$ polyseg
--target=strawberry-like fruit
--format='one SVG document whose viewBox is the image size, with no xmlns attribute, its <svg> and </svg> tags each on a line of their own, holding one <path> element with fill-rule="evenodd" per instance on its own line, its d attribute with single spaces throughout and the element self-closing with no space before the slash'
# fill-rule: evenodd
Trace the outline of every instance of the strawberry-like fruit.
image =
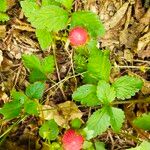
<svg viewBox="0 0 150 150">
<path fill-rule="evenodd" d="M 84 138 L 78 133 L 74 130 L 72 129 L 70 129 L 66 131 L 63 136 L 62 139 L 63 146 L 64 150 L 81 150 L 82 149 L 83 141 L 84 143 Z"/>
<path fill-rule="evenodd" d="M 82 27 L 76 27 L 72 29 L 69 33 L 69 38 L 71 45 L 76 46 L 81 46 L 86 44 L 89 39 L 89 36 L 87 30 Z"/>
</svg>

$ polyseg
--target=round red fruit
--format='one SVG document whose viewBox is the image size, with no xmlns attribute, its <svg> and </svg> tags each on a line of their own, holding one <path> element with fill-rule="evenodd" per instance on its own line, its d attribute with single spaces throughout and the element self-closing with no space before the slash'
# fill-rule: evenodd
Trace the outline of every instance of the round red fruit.
<svg viewBox="0 0 150 150">
<path fill-rule="evenodd" d="M 86 29 L 82 27 L 76 27 L 72 29 L 71 30 L 69 34 L 69 38 L 71 45 L 76 46 L 81 46 L 86 44 L 89 38 L 89 37 L 88 33 Z"/>
</svg>

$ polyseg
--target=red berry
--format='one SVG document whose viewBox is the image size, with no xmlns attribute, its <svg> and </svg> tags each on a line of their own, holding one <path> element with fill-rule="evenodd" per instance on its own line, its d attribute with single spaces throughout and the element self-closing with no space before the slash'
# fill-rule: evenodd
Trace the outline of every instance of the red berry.
<svg viewBox="0 0 150 150">
<path fill-rule="evenodd" d="M 74 130 L 70 129 L 66 131 L 63 136 L 62 139 L 63 146 L 64 150 L 81 150 L 82 149 L 83 141 L 84 143 L 84 138 L 78 133 Z"/>
<path fill-rule="evenodd" d="M 69 34 L 69 38 L 71 45 L 76 46 L 80 46 L 86 44 L 87 40 L 88 42 L 89 36 L 87 30 L 82 27 L 76 27 L 72 29 Z"/>
</svg>

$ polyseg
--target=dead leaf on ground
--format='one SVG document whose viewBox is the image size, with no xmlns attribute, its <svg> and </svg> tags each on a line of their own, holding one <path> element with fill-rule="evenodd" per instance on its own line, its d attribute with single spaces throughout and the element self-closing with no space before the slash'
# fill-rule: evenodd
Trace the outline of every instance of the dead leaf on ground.
<svg viewBox="0 0 150 150">
<path fill-rule="evenodd" d="M 0 52 L 0 67 L 1 65 L 1 64 L 3 60 L 3 55 L 1 49 Z"/>
<path fill-rule="evenodd" d="M 46 120 L 54 119 L 58 125 L 64 128 L 68 128 L 69 126 L 69 122 L 74 119 L 77 118 L 81 119 L 81 118 L 83 114 L 78 108 L 76 104 L 74 102 L 70 101 L 67 101 L 63 103 L 57 105 L 57 107 L 53 107 L 48 105 L 45 105 L 41 108 L 44 110 L 40 113 L 40 117 Z"/>
<path fill-rule="evenodd" d="M 3 39 L 6 35 L 6 25 L 0 25 L 0 39 Z"/>
</svg>

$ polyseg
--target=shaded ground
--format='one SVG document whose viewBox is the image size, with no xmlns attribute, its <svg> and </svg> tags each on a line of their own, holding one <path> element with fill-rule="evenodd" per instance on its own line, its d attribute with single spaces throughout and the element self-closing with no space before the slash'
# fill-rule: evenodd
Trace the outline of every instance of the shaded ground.
<svg viewBox="0 0 150 150">
<path fill-rule="evenodd" d="M 136 95 L 133 99 L 138 100 L 144 100 L 149 97 L 150 91 L 150 23 L 150 17 L 149 0 L 132 0 L 98 0 L 100 1 L 92 0 L 85 1 L 75 0 L 74 5 L 74 10 L 84 9 L 86 10 L 90 10 L 98 14 L 100 18 L 103 22 L 107 31 L 105 37 L 99 40 L 99 47 L 103 49 L 107 48 L 111 50 L 111 61 L 114 67 L 112 70 L 111 79 L 113 81 L 115 77 L 122 75 L 126 73 L 136 75 L 142 78 L 144 82 L 144 86 L 141 92 Z M 24 67 L 21 61 L 21 54 L 24 53 L 28 54 L 35 53 L 41 58 L 50 54 L 54 54 L 50 47 L 48 51 L 42 52 L 35 36 L 34 30 L 24 18 L 23 14 L 19 5 L 16 1 L 11 0 L 10 7 L 8 14 L 12 17 L 6 24 L 0 25 L 0 80 L 0 106 L 9 101 L 9 93 L 12 88 L 16 88 L 18 90 L 24 90 L 28 84 L 28 72 Z M 72 61 L 69 56 L 73 54 L 73 51 L 70 47 L 69 53 L 64 50 L 64 43 L 58 41 L 56 54 L 58 69 L 53 75 L 52 78 L 55 83 L 59 82 L 62 84 L 55 84 L 51 82 L 47 82 L 47 91 L 45 94 L 44 100 L 46 105 L 53 105 L 61 103 L 71 99 L 71 95 L 77 84 L 80 85 L 80 78 L 77 76 L 75 81 L 72 69 Z M 119 105 L 119 107 L 123 108 L 125 112 L 126 118 L 122 132 L 120 134 L 116 134 L 109 130 L 99 137 L 101 141 L 104 141 L 109 149 L 121 150 L 135 146 L 140 139 L 150 139 L 150 134 L 134 127 L 132 124 L 131 120 L 142 113 L 150 111 L 149 104 L 147 103 L 140 103 L 136 104 L 132 103 L 130 104 Z M 41 147 L 41 140 L 37 137 L 38 123 L 38 119 L 33 117 L 29 117 L 13 129 L 9 135 L 8 138 L 4 144 L 4 148 L 0 148 L 1 149 L 19 149 L 17 150 L 28 149 L 27 146 L 34 150 L 36 144 L 37 149 Z M 83 113 L 83 120 L 87 120 L 90 109 L 79 106 Z M 2 124 L 0 130 L 1 134 L 11 124 L 11 123 Z"/>
</svg>

